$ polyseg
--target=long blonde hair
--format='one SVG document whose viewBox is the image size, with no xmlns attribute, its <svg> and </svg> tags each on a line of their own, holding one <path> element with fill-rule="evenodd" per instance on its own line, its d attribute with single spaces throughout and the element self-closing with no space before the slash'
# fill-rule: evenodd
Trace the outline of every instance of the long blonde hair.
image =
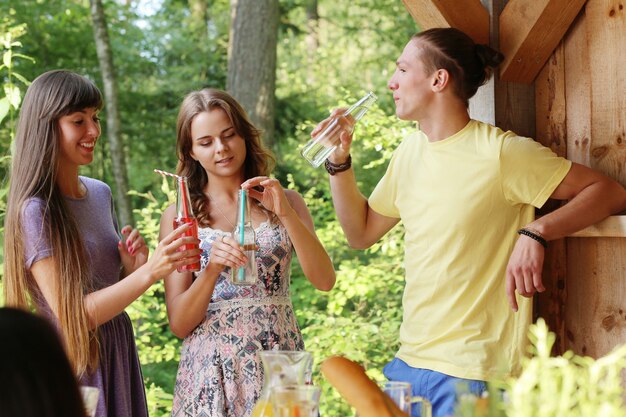
<svg viewBox="0 0 626 417">
<path fill-rule="evenodd" d="M 85 248 L 75 220 L 68 208 L 57 185 L 60 132 L 59 118 L 84 108 L 102 108 L 102 95 L 96 86 L 83 76 L 64 70 L 58 70 L 43 73 L 31 84 L 25 95 L 16 131 L 15 147 L 10 174 L 10 182 L 5 223 L 4 264 L 4 294 L 7 305 L 25 309 L 40 308 L 43 300 L 36 299 L 36 284 L 26 269 L 22 211 L 25 205 L 34 197 L 42 202 L 44 220 L 41 232 L 42 239 L 49 239 L 58 278 L 55 284 L 58 297 L 55 305 L 49 305 L 57 313 L 58 325 L 63 336 L 67 353 L 75 372 L 79 376 L 96 368 L 98 361 L 98 343 L 96 330 L 91 330 L 84 303 L 84 295 L 91 291 L 91 280 Z"/>
<path fill-rule="evenodd" d="M 258 176 L 266 176 L 270 174 L 275 164 L 275 159 L 269 150 L 263 146 L 261 139 L 261 131 L 252 124 L 242 106 L 229 94 L 221 90 L 209 88 L 189 93 L 182 102 L 177 121 L 177 148 L 178 162 L 177 173 L 188 178 L 190 197 L 193 210 L 196 215 L 200 226 L 205 227 L 210 224 L 209 211 L 209 201 L 204 194 L 204 189 L 208 182 L 208 178 L 205 171 L 200 164 L 191 157 L 192 140 L 191 135 L 191 123 L 198 114 L 216 109 L 222 109 L 226 114 L 238 135 L 244 139 L 246 147 L 246 156 L 243 166 L 243 172 L 244 180 Z"/>
</svg>

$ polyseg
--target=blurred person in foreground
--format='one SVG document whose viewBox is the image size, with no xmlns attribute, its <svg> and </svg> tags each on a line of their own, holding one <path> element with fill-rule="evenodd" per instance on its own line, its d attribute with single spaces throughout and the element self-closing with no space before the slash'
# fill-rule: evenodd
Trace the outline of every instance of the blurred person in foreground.
<svg viewBox="0 0 626 417">
<path fill-rule="evenodd" d="M 0 346 L 0 416 L 5 417 L 86 417 L 78 385 L 58 334 L 48 321 L 24 310 L 0 307 L 0 332 L 2 339 Z"/>
</svg>

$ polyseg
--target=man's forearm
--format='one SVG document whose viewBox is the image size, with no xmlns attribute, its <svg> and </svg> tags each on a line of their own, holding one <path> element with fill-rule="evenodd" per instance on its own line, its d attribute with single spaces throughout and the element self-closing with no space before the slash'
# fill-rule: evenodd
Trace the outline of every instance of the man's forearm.
<svg viewBox="0 0 626 417">
<path fill-rule="evenodd" d="M 366 229 L 368 206 L 366 197 L 359 191 L 353 169 L 352 168 L 330 177 L 331 192 L 334 206 L 341 226 L 351 246 L 356 247 L 363 246 L 361 240 Z"/>
<path fill-rule="evenodd" d="M 626 190 L 615 181 L 604 181 L 592 184 L 584 189 L 565 205 L 554 211 L 534 221 L 527 226 L 539 232 L 545 239 L 550 240 L 558 239 L 569 235 L 598 222 L 609 216 L 620 212 L 626 209 Z"/>
</svg>

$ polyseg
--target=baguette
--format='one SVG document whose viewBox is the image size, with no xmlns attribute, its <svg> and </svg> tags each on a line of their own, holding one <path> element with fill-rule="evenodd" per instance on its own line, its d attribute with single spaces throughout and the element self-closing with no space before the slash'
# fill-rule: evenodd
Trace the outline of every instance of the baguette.
<svg viewBox="0 0 626 417">
<path fill-rule="evenodd" d="M 362 367 L 356 363 L 342 356 L 333 356 L 326 359 L 321 366 L 321 372 L 329 382 L 351 406 L 355 408 L 360 417 L 411 417 L 399 409 L 396 405 L 379 387 L 376 383 L 369 378 Z"/>
</svg>

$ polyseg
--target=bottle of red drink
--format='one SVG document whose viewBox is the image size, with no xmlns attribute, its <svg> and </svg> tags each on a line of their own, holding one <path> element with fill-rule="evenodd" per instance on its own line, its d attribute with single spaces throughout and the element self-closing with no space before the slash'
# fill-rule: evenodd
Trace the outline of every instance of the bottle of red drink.
<svg viewBox="0 0 626 417">
<path fill-rule="evenodd" d="M 196 238 L 198 237 L 198 224 L 191 205 L 186 177 L 180 176 L 177 179 L 177 214 L 173 223 L 174 229 L 184 224 L 192 223 L 192 226 L 184 234 L 184 236 L 192 236 Z M 192 272 L 200 270 L 200 263 L 199 261 L 195 263 L 186 265 L 176 269 L 179 272 Z M 191 244 L 187 245 L 182 245 L 179 249 L 179 251 L 193 249 L 197 246 Z"/>
</svg>

